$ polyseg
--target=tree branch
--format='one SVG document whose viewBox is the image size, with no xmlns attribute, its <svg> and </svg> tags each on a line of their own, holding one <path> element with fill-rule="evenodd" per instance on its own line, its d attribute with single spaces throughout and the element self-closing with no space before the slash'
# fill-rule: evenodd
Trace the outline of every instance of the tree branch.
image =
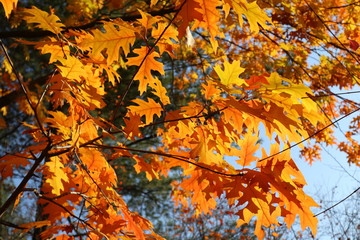
<svg viewBox="0 0 360 240">
<path fill-rule="evenodd" d="M 17 187 L 6 201 L 1 207 L 0 210 L 0 218 L 2 217 L 5 212 L 16 199 L 21 192 L 22 192 L 26 185 L 33 175 L 35 171 L 40 164 L 48 155 L 48 153 L 52 146 L 50 141 L 37 159 L 36 160 L 31 168 L 23 179 Z"/>
<path fill-rule="evenodd" d="M 3 107 L 15 102 L 21 95 L 22 97 L 22 93 L 21 89 L 17 89 L 5 95 L 0 97 L 0 109 Z M 44 85 L 49 77 L 50 76 L 46 75 L 35 79 L 31 81 L 26 84 L 28 89 L 31 90 L 35 90 L 37 85 L 41 85 L 40 86 Z"/>
<path fill-rule="evenodd" d="M 39 38 L 51 36 L 56 36 L 53 32 L 40 30 L 35 31 L 25 30 L 18 30 L 14 31 L 8 31 L 0 32 L 0 39 L 13 38 Z M 102 17 L 97 18 L 91 22 L 83 25 L 77 26 L 73 26 L 65 28 L 61 33 L 65 33 L 70 30 L 85 30 L 93 28 L 95 26 L 102 21 L 108 21 L 114 19 L 120 18 L 124 21 L 134 21 L 141 18 L 141 17 L 140 13 L 136 15 L 129 15 L 117 17 L 107 17 L 100 16 Z M 161 16 L 172 13 L 176 12 L 179 10 L 174 7 L 172 8 L 149 12 L 152 16 Z"/>
<path fill-rule="evenodd" d="M 316 217 L 320 215 L 323 214 L 328 211 L 335 207 L 346 200 L 347 199 L 358 191 L 360 190 L 360 187 L 357 188 L 357 189 L 353 191 L 353 192 L 343 199 L 341 200 L 337 203 L 321 212 L 313 216 Z"/>
<path fill-rule="evenodd" d="M 27 228 L 21 227 L 19 226 L 10 222 L 3 220 L 0 219 L 0 224 L 5 226 L 13 228 L 23 230 Z"/>
<path fill-rule="evenodd" d="M 186 162 L 190 164 L 214 173 L 225 176 L 230 177 L 237 177 L 242 176 L 246 173 L 241 170 L 242 172 L 235 174 L 226 173 L 217 171 L 211 168 L 189 160 L 189 158 L 183 156 L 170 154 L 157 151 L 158 152 L 152 151 L 129 148 L 117 146 L 113 146 L 96 144 L 91 144 L 90 146 L 86 146 L 86 147 L 93 148 L 114 149 L 118 149 L 143 153 L 156 155 L 175 159 L 181 161 Z"/>
</svg>

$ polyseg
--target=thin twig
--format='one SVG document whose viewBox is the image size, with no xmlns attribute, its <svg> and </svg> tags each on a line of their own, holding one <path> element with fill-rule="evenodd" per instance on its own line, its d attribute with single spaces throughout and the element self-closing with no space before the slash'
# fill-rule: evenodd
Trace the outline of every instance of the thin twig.
<svg viewBox="0 0 360 240">
<path fill-rule="evenodd" d="M 349 195 L 338 202 L 330 207 L 319 213 L 314 215 L 314 217 L 316 217 L 320 215 L 325 213 L 326 212 L 330 210 L 338 205 L 343 202 L 354 194 L 358 191 L 360 190 L 360 187 L 359 187 L 350 194 Z"/>
<path fill-rule="evenodd" d="M 118 149 L 130 151 L 143 153 L 156 155 L 171 158 L 182 161 L 206 170 L 217 174 L 229 177 L 237 177 L 242 176 L 247 173 L 245 171 L 235 174 L 226 173 L 217 171 L 211 168 L 189 160 L 191 158 L 184 157 L 184 156 L 169 154 L 157 151 L 158 152 L 153 151 L 143 150 L 117 146 L 101 145 L 97 144 L 93 144 L 91 145 L 86 147 L 102 148 L 107 149 Z"/>
<path fill-rule="evenodd" d="M 50 202 L 65 210 L 65 211 L 73 217 L 87 226 L 97 232 L 103 234 L 97 230 L 97 229 L 93 227 L 88 223 L 84 220 L 77 216 L 65 207 L 52 199 L 41 194 L 35 191 L 33 192 L 40 198 Z"/>
<path fill-rule="evenodd" d="M 3 51 L 6 57 L 6 58 L 10 65 L 13 71 L 22 90 L 28 103 L 32 110 L 34 114 L 36 121 L 37 122 L 42 133 L 48 140 L 50 143 L 51 141 L 51 140 L 49 136 L 44 129 L 37 111 L 38 104 L 33 104 L 29 96 L 28 90 L 24 82 L 23 83 L 23 79 L 18 72 L 15 67 L 10 57 L 6 48 L 1 39 L 0 40 L 0 44 Z"/>
<path fill-rule="evenodd" d="M 5 226 L 17 229 L 24 230 L 27 228 L 21 227 L 19 226 L 10 222 L 0 219 L 0 224 Z"/>
<path fill-rule="evenodd" d="M 311 6 L 306 0 L 305 1 L 305 2 L 309 8 L 315 15 L 330 33 L 339 43 L 345 50 L 345 51 L 349 53 L 352 58 L 359 64 L 360 64 L 360 62 L 358 58 L 342 43 L 329 27 L 324 21 L 318 14 Z M 360 84 L 355 77 L 351 74 L 352 78 L 359 84 Z"/>
<path fill-rule="evenodd" d="M 44 159 L 48 157 L 48 152 L 50 151 L 51 147 L 51 142 L 49 142 L 41 154 L 35 161 L 33 165 L 26 175 L 22 180 L 20 183 L 3 205 L 1 206 L 0 211 L 0 218 L 2 217 L 5 212 L 16 199 L 21 192 L 22 192 L 26 185 L 33 175 L 35 171 L 40 164 Z"/>
</svg>

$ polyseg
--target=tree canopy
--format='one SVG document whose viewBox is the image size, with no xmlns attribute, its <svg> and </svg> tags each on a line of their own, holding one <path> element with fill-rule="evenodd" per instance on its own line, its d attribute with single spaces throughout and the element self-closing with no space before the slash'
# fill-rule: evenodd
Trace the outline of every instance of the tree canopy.
<svg viewBox="0 0 360 240">
<path fill-rule="evenodd" d="M 360 147 L 356 138 L 360 127 L 358 114 L 359 104 L 348 99 L 345 94 L 356 93 L 359 82 L 359 3 L 355 1 L 335 0 L 324 1 L 276 0 L 153 0 L 149 1 L 127 0 L 30 1 L 0 0 L 3 7 L 1 26 L 0 119 L 2 151 L 0 158 L 0 183 L 13 179 L 17 184 L 0 207 L 0 224 L 25 232 L 35 228 L 40 239 L 164 239 L 154 231 L 152 223 L 138 213 L 130 210 L 120 191 L 124 180 L 137 184 L 136 176 L 127 173 L 127 168 L 119 164 L 122 160 L 132 164 L 136 172 L 145 174 L 148 181 L 167 179 L 171 184 L 174 204 L 188 208 L 191 204 L 194 215 L 209 214 L 216 208 L 218 198 L 223 196 L 238 217 L 237 225 L 241 226 L 255 219 L 255 234 L 260 239 L 265 237 L 264 229 L 285 224 L 290 227 L 298 216 L 302 229 L 309 228 L 316 235 L 317 220 L 312 210 L 319 205 L 303 191 L 306 183 L 291 154 L 293 148 L 300 148 L 302 158 L 310 163 L 321 158 L 321 145 L 334 145 L 347 154 L 349 164 L 360 165 Z M 2 217 L 21 203 L 36 198 L 42 215 L 27 222 L 12 222 Z M 350 127 L 340 127 L 347 140 L 338 142 L 333 130 L 343 118 L 352 118 Z M 340 94 L 335 91 L 343 89 L 348 92 Z M 181 178 L 176 177 L 174 172 L 181 172 Z"/>
</svg>

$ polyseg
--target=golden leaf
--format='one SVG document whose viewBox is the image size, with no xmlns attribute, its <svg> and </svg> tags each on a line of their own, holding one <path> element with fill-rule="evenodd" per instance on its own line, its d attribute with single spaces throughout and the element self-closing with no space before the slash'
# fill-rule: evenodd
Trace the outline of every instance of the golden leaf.
<svg viewBox="0 0 360 240">
<path fill-rule="evenodd" d="M 141 116 L 145 116 L 146 120 L 145 119 L 145 124 L 150 124 L 153 120 L 154 115 L 157 115 L 159 118 L 161 115 L 161 111 L 162 113 L 163 109 L 160 104 L 154 101 L 153 99 L 149 98 L 148 101 L 145 101 L 141 99 L 136 99 L 132 101 L 137 104 L 139 105 L 137 106 L 129 106 L 128 109 L 133 113 L 135 113 Z"/>
<path fill-rule="evenodd" d="M 2 3 L 5 13 L 6 17 L 9 18 L 11 13 L 16 7 L 18 0 L 0 0 L 1 4 Z"/>
<path fill-rule="evenodd" d="M 30 9 L 25 9 L 24 11 L 26 15 L 24 18 L 28 23 L 35 23 L 37 27 L 42 29 L 45 30 L 53 32 L 55 34 L 60 34 L 62 29 L 60 29 L 65 27 L 65 25 L 61 23 L 59 18 L 55 15 L 51 13 L 49 14 L 46 12 L 39 9 L 34 6 Z"/>
</svg>

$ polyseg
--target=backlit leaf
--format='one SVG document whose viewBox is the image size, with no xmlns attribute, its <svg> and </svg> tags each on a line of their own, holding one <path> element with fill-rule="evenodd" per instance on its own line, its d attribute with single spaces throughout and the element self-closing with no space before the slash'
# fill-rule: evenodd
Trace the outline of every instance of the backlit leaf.
<svg viewBox="0 0 360 240">
<path fill-rule="evenodd" d="M 246 81 L 243 79 L 239 78 L 239 76 L 245 69 L 240 67 L 240 62 L 238 61 L 234 61 L 231 63 L 225 60 L 223 69 L 218 65 L 214 67 L 214 69 L 220 78 L 222 84 L 223 84 L 228 87 L 232 87 L 233 85 L 242 86 L 243 84 L 247 85 Z"/>
<path fill-rule="evenodd" d="M 39 9 L 34 6 L 30 9 L 25 9 L 24 11 L 26 15 L 24 18 L 28 23 L 35 23 L 36 26 L 44 30 L 50 31 L 56 34 L 60 34 L 65 25 L 61 23 L 59 18 L 55 15 L 51 13 L 49 14 L 46 12 Z"/>
<path fill-rule="evenodd" d="M 2 4 L 5 11 L 5 14 L 8 19 L 11 13 L 16 7 L 18 0 L 0 0 L 0 1 Z"/>
<path fill-rule="evenodd" d="M 149 53 L 149 49 L 144 46 L 139 49 L 135 49 L 134 52 L 139 56 L 129 58 L 128 62 L 127 63 L 128 66 L 134 65 L 139 66 L 139 69 L 134 79 L 139 81 L 139 85 L 138 89 L 140 93 L 141 94 L 147 90 L 148 85 L 153 83 L 154 79 L 157 79 L 152 75 L 151 71 L 156 71 L 160 73 L 160 74 L 164 74 L 165 73 L 163 69 L 163 64 L 154 58 L 159 57 L 159 54 L 153 50 L 153 51 Z"/>
<path fill-rule="evenodd" d="M 145 116 L 145 124 L 149 124 L 154 121 L 153 120 L 154 115 L 156 115 L 159 117 L 160 117 L 163 110 L 163 109 L 160 104 L 154 101 L 153 99 L 149 98 L 148 101 L 145 101 L 141 99 L 136 99 L 132 101 L 138 105 L 136 106 L 131 106 L 127 108 L 133 113 L 141 116 Z"/>
<path fill-rule="evenodd" d="M 52 157 L 45 165 L 46 170 L 44 170 L 45 174 L 46 174 L 46 178 L 45 182 L 49 184 L 52 188 L 52 193 L 56 195 L 60 195 L 60 194 L 62 190 L 63 192 L 64 188 L 63 182 L 68 182 L 69 180 L 68 176 L 67 175 L 63 170 L 64 166 L 58 157 Z"/>
<path fill-rule="evenodd" d="M 83 40 L 79 45 L 86 48 L 91 48 L 93 54 L 96 59 L 102 56 L 106 57 L 107 64 L 111 64 L 115 61 L 119 61 L 120 55 L 120 48 L 126 57 L 130 51 L 130 47 L 134 44 L 136 37 L 135 33 L 136 29 L 127 23 L 122 21 L 119 19 L 113 22 L 103 22 L 104 31 L 97 29 L 93 30 L 92 33 L 93 36 L 89 36 Z"/>
</svg>

